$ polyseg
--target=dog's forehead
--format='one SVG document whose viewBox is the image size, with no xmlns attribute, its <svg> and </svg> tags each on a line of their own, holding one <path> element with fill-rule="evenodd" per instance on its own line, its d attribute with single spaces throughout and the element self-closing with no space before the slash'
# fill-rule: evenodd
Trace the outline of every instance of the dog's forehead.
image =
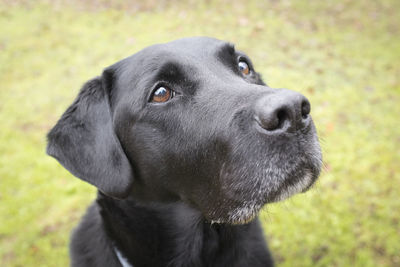
<svg viewBox="0 0 400 267">
<path fill-rule="evenodd" d="M 185 38 L 166 43 L 150 46 L 140 51 L 134 56 L 134 60 L 139 60 L 144 65 L 149 64 L 153 65 L 155 63 L 158 65 L 164 61 L 173 60 L 178 61 L 180 60 L 185 61 L 190 58 L 192 62 L 216 59 L 219 51 L 225 47 L 233 47 L 232 44 L 217 39 L 206 37 L 192 37 L 190 38 Z"/>
<path fill-rule="evenodd" d="M 194 67 L 193 69 L 200 70 L 205 64 L 214 65 L 219 65 L 219 54 L 223 51 L 229 50 L 232 52 L 234 49 L 231 43 L 208 37 L 193 37 L 189 38 L 185 38 L 161 44 L 156 44 L 143 49 L 129 57 L 122 60 L 109 67 L 118 73 L 119 82 L 124 83 L 129 83 L 133 80 L 139 81 L 148 79 L 166 64 L 171 63 L 182 66 L 186 68 Z M 122 84 L 122 87 L 126 87 L 126 84 Z"/>
<path fill-rule="evenodd" d="M 173 50 L 178 50 L 184 52 L 191 52 L 195 54 L 200 54 L 210 52 L 214 52 L 220 48 L 220 47 L 228 44 L 227 42 L 219 40 L 214 38 L 206 37 L 192 37 L 190 38 L 184 38 L 160 45 L 161 46 L 165 45 L 165 48 Z"/>
</svg>

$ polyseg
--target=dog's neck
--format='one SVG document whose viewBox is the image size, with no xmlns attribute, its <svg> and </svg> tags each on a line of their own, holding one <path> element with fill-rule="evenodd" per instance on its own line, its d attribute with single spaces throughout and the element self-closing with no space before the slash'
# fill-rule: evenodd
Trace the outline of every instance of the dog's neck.
<svg viewBox="0 0 400 267">
<path fill-rule="evenodd" d="M 124 200 L 115 200 L 100 194 L 97 200 L 107 234 L 119 252 L 128 259 L 129 263 L 135 266 L 135 262 L 147 262 L 149 266 L 160 266 L 162 262 L 170 262 L 170 266 L 197 266 L 200 262 L 202 266 L 218 266 L 219 258 L 232 259 L 232 263 L 247 252 L 245 246 L 250 228 L 259 227 L 257 220 L 249 224 L 236 226 L 220 224 L 211 224 L 205 220 L 201 213 L 182 203 L 141 205 L 131 198 Z"/>
</svg>

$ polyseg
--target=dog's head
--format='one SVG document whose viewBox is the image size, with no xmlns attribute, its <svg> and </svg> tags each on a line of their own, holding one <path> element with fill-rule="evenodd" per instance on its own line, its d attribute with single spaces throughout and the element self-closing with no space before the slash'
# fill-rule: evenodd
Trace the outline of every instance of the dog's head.
<svg viewBox="0 0 400 267">
<path fill-rule="evenodd" d="M 133 197 L 139 201 L 183 201 L 199 210 L 208 220 L 229 223 L 245 223 L 253 218 L 265 203 L 277 201 L 308 189 L 318 177 L 321 165 L 321 154 L 315 129 L 310 114 L 310 103 L 302 94 L 283 89 L 273 89 L 265 85 L 246 55 L 234 49 L 232 45 L 215 39 L 201 37 L 183 39 L 165 44 L 151 46 L 107 68 L 100 77 L 95 78 L 85 84 L 76 99 L 48 135 L 48 153 L 54 157 L 74 175 L 94 185 L 104 194 L 117 198 Z"/>
</svg>

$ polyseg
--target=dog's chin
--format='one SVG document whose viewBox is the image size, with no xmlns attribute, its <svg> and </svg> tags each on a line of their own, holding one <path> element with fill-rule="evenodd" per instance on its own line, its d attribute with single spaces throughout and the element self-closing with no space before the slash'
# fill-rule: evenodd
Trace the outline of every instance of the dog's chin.
<svg viewBox="0 0 400 267">
<path fill-rule="evenodd" d="M 263 203 L 259 204 L 255 203 L 251 203 L 235 209 L 228 213 L 227 222 L 228 224 L 235 225 L 247 224 L 256 218 L 259 212 L 263 205 Z"/>
<path fill-rule="evenodd" d="M 274 191 L 264 190 L 266 191 L 260 190 L 258 195 L 255 199 L 242 201 L 234 201 L 237 203 L 241 203 L 233 208 L 232 207 L 222 215 L 217 216 L 214 214 L 213 216 L 209 216 L 209 221 L 212 223 L 223 223 L 233 225 L 239 225 L 246 224 L 255 219 L 265 204 L 282 201 L 298 193 L 306 192 L 314 183 L 319 173 L 314 173 L 308 169 L 303 169 L 301 177 L 290 178 L 284 179 L 281 183 L 278 190 Z M 285 180 L 290 180 L 293 182 L 288 182 Z"/>
<path fill-rule="evenodd" d="M 254 205 L 250 205 L 237 208 L 232 210 L 233 211 L 228 212 L 226 216 L 209 219 L 210 224 L 215 224 L 215 223 L 219 224 L 240 225 L 247 224 L 254 220 L 257 216 L 259 212 L 263 205 L 257 204 L 259 205 L 255 204 Z"/>
<path fill-rule="evenodd" d="M 295 183 L 292 183 L 287 185 L 283 187 L 270 198 L 269 197 L 268 203 L 282 201 L 296 194 L 306 192 L 314 183 L 317 177 L 309 169 L 305 169 L 303 175 L 297 179 Z"/>
</svg>

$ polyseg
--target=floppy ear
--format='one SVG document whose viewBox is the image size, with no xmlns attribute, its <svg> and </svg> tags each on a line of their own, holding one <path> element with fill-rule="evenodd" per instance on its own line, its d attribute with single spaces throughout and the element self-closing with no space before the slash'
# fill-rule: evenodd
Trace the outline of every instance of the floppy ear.
<svg viewBox="0 0 400 267">
<path fill-rule="evenodd" d="M 51 131 L 47 135 L 48 140 L 47 153 L 55 158 L 69 171 L 74 175 L 96 186 L 99 190 L 107 195 L 117 198 L 123 198 L 129 195 L 133 181 L 133 172 L 130 164 L 113 129 L 112 119 L 109 102 L 109 93 L 112 89 L 113 78 L 109 71 L 105 71 L 101 77 L 94 78 L 86 83 L 80 91 L 79 95 L 72 104 L 66 111 Z"/>
</svg>

